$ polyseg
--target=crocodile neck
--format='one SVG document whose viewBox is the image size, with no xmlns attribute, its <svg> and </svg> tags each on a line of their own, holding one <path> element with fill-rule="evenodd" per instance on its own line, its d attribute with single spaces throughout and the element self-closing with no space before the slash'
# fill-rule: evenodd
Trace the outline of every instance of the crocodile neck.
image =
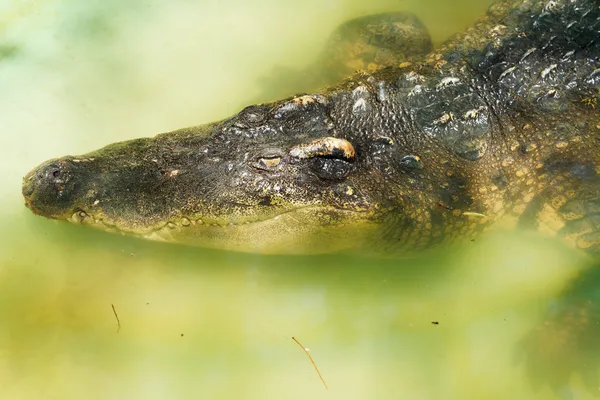
<svg viewBox="0 0 600 400">
<path fill-rule="evenodd" d="M 542 194 L 552 176 L 548 176 L 549 165 L 559 156 L 564 163 L 598 165 L 597 142 L 600 130 L 593 124 L 600 80 L 600 53 L 597 32 L 600 11 L 596 3 L 580 1 L 565 5 L 538 1 L 506 2 L 495 5 L 481 21 L 417 63 L 407 63 L 369 75 L 358 74 L 340 85 L 326 91 L 334 133 L 350 139 L 361 154 L 365 169 L 375 167 L 375 174 L 365 183 L 371 192 L 379 192 L 385 222 L 383 232 L 403 232 L 406 248 L 417 249 L 452 237 L 467 237 L 482 230 L 506 214 L 514 224 L 525 215 L 529 203 Z"/>
</svg>

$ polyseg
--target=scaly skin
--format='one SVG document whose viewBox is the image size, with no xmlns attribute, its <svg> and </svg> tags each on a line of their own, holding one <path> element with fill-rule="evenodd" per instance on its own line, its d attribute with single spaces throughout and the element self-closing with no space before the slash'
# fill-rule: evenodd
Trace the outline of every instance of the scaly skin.
<svg viewBox="0 0 600 400">
<path fill-rule="evenodd" d="M 596 265 L 600 248 L 600 102 L 600 8 L 597 0 L 519 0 L 498 2 L 475 25 L 426 56 L 369 74 L 358 74 L 336 86 L 315 93 L 246 108 L 229 119 L 211 124 L 111 145 L 87 155 L 50 160 L 27 174 L 22 187 L 27 204 L 36 214 L 147 238 L 244 251 L 300 253 L 351 250 L 381 254 L 404 254 L 471 236 L 501 222 L 535 228 L 564 237 L 567 242 L 593 255 Z M 600 359 L 596 337 L 600 337 L 600 267 L 587 270 L 564 293 L 562 306 L 525 340 L 528 368 L 535 380 L 548 380 L 557 388 L 567 382 L 573 370 L 579 369 L 588 378 Z M 550 375 L 542 373 L 547 363 L 557 366 Z"/>
</svg>

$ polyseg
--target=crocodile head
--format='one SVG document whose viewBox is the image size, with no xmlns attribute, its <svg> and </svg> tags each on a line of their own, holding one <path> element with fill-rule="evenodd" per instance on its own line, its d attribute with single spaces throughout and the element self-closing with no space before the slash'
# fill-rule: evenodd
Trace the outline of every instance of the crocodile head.
<svg viewBox="0 0 600 400">
<path fill-rule="evenodd" d="M 78 157 L 69 156 L 44 162 L 25 176 L 22 190 L 28 207 L 38 215 L 152 239 L 243 251 L 274 253 L 318 252 L 355 247 L 368 231 L 378 206 L 368 188 L 368 170 L 360 168 L 361 160 L 352 142 L 336 135 L 326 115 L 327 98 L 315 94 L 269 104 L 248 107 L 233 117 L 213 124 L 166 133 L 150 139 L 138 139 L 114 144 Z"/>
</svg>

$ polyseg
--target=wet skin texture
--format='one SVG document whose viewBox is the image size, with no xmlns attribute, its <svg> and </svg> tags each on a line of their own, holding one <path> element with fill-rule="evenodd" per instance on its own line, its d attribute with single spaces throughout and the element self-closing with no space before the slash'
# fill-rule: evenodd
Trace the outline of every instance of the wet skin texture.
<svg viewBox="0 0 600 400">
<path fill-rule="evenodd" d="M 530 1 L 498 1 L 477 24 L 426 55 L 367 73 L 358 73 L 341 83 L 315 93 L 248 107 L 225 121 L 112 145 L 80 157 L 65 157 L 44 163 L 24 177 L 23 190 L 27 206 L 39 215 L 148 238 L 243 251 L 302 253 L 353 249 L 378 254 L 402 254 L 461 239 L 469 239 L 500 220 L 563 237 L 569 244 L 590 254 L 595 266 L 600 252 L 600 102 L 600 7 L 596 0 Z M 563 304 L 525 341 L 526 365 L 535 381 L 546 381 L 559 389 L 577 369 L 593 387 L 599 359 L 600 315 L 600 267 L 590 267 L 572 284 L 563 297 Z M 542 366 L 553 363 L 552 377 Z M 383 29 L 389 35 L 400 35 L 399 30 Z"/>
</svg>

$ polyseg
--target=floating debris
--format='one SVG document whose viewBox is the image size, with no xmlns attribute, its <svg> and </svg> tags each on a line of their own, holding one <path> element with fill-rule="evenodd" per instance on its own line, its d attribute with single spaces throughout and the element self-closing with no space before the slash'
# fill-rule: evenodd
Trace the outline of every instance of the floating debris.
<svg viewBox="0 0 600 400">
<path fill-rule="evenodd" d="M 114 305 L 112 303 L 111 305 L 113 312 L 114 315 L 117 321 L 117 327 L 118 325 L 117 333 L 119 333 L 121 326 L 120 321 L 118 316 Z"/>
<path fill-rule="evenodd" d="M 305 347 L 294 337 L 292 337 L 292 340 L 298 344 L 303 350 L 308 357 L 317 373 L 323 384 L 328 391 L 328 387 L 322 376 L 319 371 L 316 364 L 313 359 L 309 353 L 310 349 Z"/>
<path fill-rule="evenodd" d="M 440 202 L 437 203 L 438 206 L 447 210 L 453 210 L 453 208 L 447 205 L 440 201 Z"/>
<path fill-rule="evenodd" d="M 466 212 L 461 213 L 465 216 L 471 216 L 483 218 L 487 218 L 487 216 L 481 213 L 473 212 L 466 211 L 468 212 Z"/>
</svg>

